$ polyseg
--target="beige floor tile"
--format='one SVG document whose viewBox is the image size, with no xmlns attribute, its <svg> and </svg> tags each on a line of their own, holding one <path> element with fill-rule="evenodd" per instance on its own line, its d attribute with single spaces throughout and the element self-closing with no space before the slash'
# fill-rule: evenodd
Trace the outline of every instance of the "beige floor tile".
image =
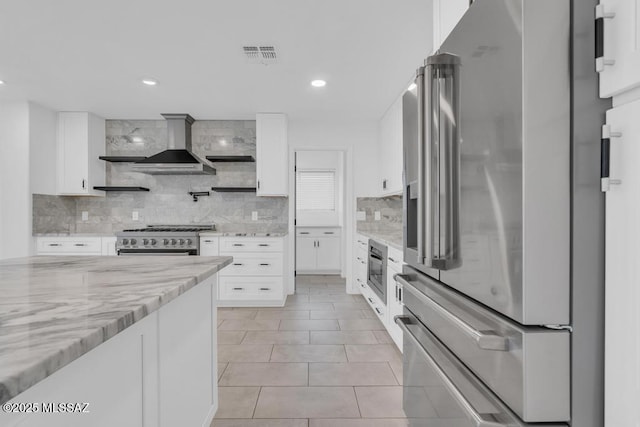
<svg viewBox="0 0 640 427">
<path fill-rule="evenodd" d="M 258 311 L 254 309 L 250 310 L 221 310 L 219 309 L 217 314 L 219 319 L 225 320 L 228 319 L 254 319 Z"/>
<path fill-rule="evenodd" d="M 387 363 L 382 362 L 378 363 L 309 363 L 309 386 L 375 386 L 398 385 L 396 379 L 390 367 Z"/>
<path fill-rule="evenodd" d="M 228 319 L 224 320 L 222 324 L 218 326 L 219 330 L 242 330 L 246 331 L 257 330 L 277 330 L 281 321 L 276 319 L 250 320 L 232 320 Z"/>
<path fill-rule="evenodd" d="M 293 319 L 284 319 L 280 321 L 280 330 L 308 330 L 306 331 L 315 330 L 339 330 L 338 321 L 334 320 L 315 320 Z"/>
<path fill-rule="evenodd" d="M 394 344 L 393 340 L 386 330 L 384 331 L 375 331 L 373 332 L 377 339 L 380 344 Z"/>
<path fill-rule="evenodd" d="M 309 331 L 248 331 L 245 336 L 242 344 L 310 344 Z"/>
<path fill-rule="evenodd" d="M 221 330 L 217 332 L 217 344 L 240 344 L 242 341 L 246 333 L 245 331 L 227 331 Z"/>
<path fill-rule="evenodd" d="M 309 295 L 305 294 L 293 294 L 295 295 L 291 295 L 287 296 L 286 303 L 290 303 L 299 302 L 307 303 L 311 301 Z"/>
<path fill-rule="evenodd" d="M 343 345 L 275 345 L 270 360 L 272 362 L 346 362 L 347 360 Z"/>
<path fill-rule="evenodd" d="M 292 303 L 287 303 L 284 307 L 278 308 L 281 310 L 330 310 L 334 309 L 333 303 L 325 302 L 308 303 L 300 302 L 294 302 Z"/>
<path fill-rule="evenodd" d="M 210 427 L 308 427 L 308 419 L 249 419 L 237 420 L 227 419 L 223 420 L 215 419 L 214 420 Z"/>
<path fill-rule="evenodd" d="M 268 362 L 270 358 L 273 346 L 269 345 L 239 344 L 241 345 L 218 345 L 218 362 L 222 363 L 229 362 Z"/>
<path fill-rule="evenodd" d="M 217 321 L 217 327 L 219 328 L 224 321 L 225 320 L 219 319 Z"/>
<path fill-rule="evenodd" d="M 310 331 L 310 343 L 313 344 L 377 344 L 378 341 L 372 331 Z"/>
<path fill-rule="evenodd" d="M 327 287 L 321 288 L 301 288 L 306 289 L 306 293 L 310 295 L 344 295 L 346 292 L 346 285 L 328 285 Z"/>
<path fill-rule="evenodd" d="M 378 330 L 380 331 L 385 330 L 384 326 L 379 320 L 375 319 L 346 319 L 342 320 L 338 320 L 340 326 L 340 330 L 365 330 L 374 331 Z"/>
<path fill-rule="evenodd" d="M 378 319 L 378 315 L 369 307 L 365 308 L 367 309 L 362 310 L 362 311 L 364 318 L 371 319 Z"/>
<path fill-rule="evenodd" d="M 360 414 L 354 392 L 353 387 L 263 387 L 257 404 L 255 414 L 255 418 L 323 418 L 328 417 L 351 418 L 359 418 Z"/>
<path fill-rule="evenodd" d="M 352 296 L 343 293 L 341 294 L 309 294 L 309 302 L 327 302 L 346 303 L 357 302 Z"/>
<path fill-rule="evenodd" d="M 405 414 L 402 408 L 403 399 L 401 386 L 385 386 L 383 387 L 355 387 L 359 407 L 363 418 L 404 418 Z"/>
<path fill-rule="evenodd" d="M 310 318 L 313 319 L 363 319 L 364 317 L 361 310 L 335 310 L 319 311 L 312 310 L 310 313 Z"/>
<path fill-rule="evenodd" d="M 296 294 L 299 289 L 318 289 L 322 288 L 324 289 L 328 289 L 327 284 L 323 283 L 318 283 L 304 282 L 296 281 L 296 287 L 295 285 Z"/>
<path fill-rule="evenodd" d="M 218 387 L 219 399 L 219 407 L 215 418 L 252 418 L 260 389 L 260 387 Z"/>
<path fill-rule="evenodd" d="M 257 313 L 256 320 L 267 319 L 309 319 L 310 311 L 306 310 L 262 310 Z"/>
<path fill-rule="evenodd" d="M 345 347 L 349 361 L 352 362 L 386 362 L 396 360 L 401 360 L 401 354 L 395 346 L 390 344 L 358 345 L 353 345 L 347 344 Z"/>
<path fill-rule="evenodd" d="M 401 359 L 395 359 L 388 361 L 388 362 L 398 382 L 398 384 L 403 385 L 403 363 Z"/>
<path fill-rule="evenodd" d="M 226 368 L 228 364 L 226 363 L 217 363 L 217 376 L 218 380 L 220 379 Z"/>
<path fill-rule="evenodd" d="M 365 302 L 333 302 L 335 303 L 330 303 L 332 304 L 334 309 L 337 310 L 363 310 L 367 309 L 371 310 L 370 306 Z"/>
<path fill-rule="evenodd" d="M 406 419 L 309 419 L 309 427 L 405 427 L 409 426 L 409 421 Z M 431 425 L 427 426 L 431 427 Z"/>
<path fill-rule="evenodd" d="M 219 381 L 219 386 L 306 386 L 308 383 L 308 363 L 229 363 L 222 377 Z"/>
</svg>

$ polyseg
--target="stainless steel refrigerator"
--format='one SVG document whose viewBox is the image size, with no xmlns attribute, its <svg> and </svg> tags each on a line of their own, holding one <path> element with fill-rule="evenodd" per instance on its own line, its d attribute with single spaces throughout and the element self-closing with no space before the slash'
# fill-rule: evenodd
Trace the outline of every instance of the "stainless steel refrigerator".
<svg viewBox="0 0 640 427">
<path fill-rule="evenodd" d="M 598 155 L 599 129 L 607 103 L 598 99 L 592 47 L 584 43 L 593 40 L 592 1 L 548 0 L 476 0 L 436 53 L 426 59 L 403 98 L 405 167 L 404 176 L 404 271 L 397 279 L 404 288 L 404 315 L 395 320 L 404 332 L 404 409 L 413 426 L 515 426 L 540 423 L 593 427 L 602 425 L 602 233 L 602 199 L 598 185 Z"/>
</svg>

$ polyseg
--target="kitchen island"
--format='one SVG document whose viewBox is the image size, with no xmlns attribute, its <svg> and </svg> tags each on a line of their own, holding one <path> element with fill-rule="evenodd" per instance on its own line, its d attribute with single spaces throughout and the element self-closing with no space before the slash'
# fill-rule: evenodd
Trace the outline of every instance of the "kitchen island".
<svg viewBox="0 0 640 427">
<path fill-rule="evenodd" d="M 217 407 L 216 352 L 216 273 L 232 261 L 231 257 L 56 257 L 23 258 L 0 261 L 0 404 L 0 426 L 41 426 L 107 426 L 208 425 Z"/>
</svg>

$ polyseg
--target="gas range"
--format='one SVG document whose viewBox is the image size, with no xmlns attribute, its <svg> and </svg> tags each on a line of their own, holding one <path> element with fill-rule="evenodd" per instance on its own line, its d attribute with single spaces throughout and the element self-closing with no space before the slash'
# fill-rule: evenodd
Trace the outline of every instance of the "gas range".
<svg viewBox="0 0 640 427">
<path fill-rule="evenodd" d="M 199 233 L 203 231 L 215 231 L 215 225 L 210 225 L 155 225 L 137 229 L 129 229 L 116 233 L 116 248 L 118 255 L 199 255 Z"/>
</svg>

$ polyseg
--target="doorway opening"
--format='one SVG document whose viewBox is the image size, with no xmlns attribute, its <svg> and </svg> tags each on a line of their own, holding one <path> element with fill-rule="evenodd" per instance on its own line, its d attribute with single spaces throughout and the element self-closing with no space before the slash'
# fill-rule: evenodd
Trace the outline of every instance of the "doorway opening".
<svg viewBox="0 0 640 427">
<path fill-rule="evenodd" d="M 301 150 L 295 152 L 295 257 L 296 289 L 309 289 L 330 284 L 337 286 L 345 284 L 345 256 L 344 252 L 345 232 L 345 152 L 337 150 L 317 150 L 309 151 Z"/>
</svg>

